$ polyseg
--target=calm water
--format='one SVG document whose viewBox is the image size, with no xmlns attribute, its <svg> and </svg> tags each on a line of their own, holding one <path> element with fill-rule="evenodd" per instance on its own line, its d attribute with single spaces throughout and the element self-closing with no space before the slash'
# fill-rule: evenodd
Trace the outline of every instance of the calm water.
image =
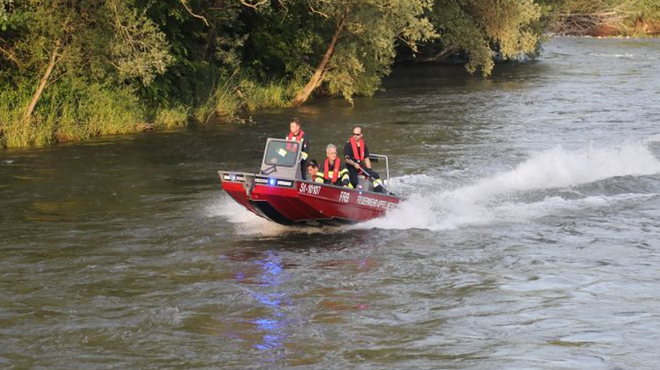
<svg viewBox="0 0 660 370">
<path fill-rule="evenodd" d="M 543 59 L 529 64 L 499 66 L 492 79 L 470 78 L 458 66 L 399 69 L 374 99 L 357 99 L 353 109 L 340 100 L 318 101 L 297 110 L 270 111 L 253 116 L 254 124 L 108 138 L 38 150 L 0 152 L 0 368 L 17 369 L 196 368 L 269 369 L 293 366 L 304 369 L 655 369 L 660 361 L 657 348 L 660 337 L 660 40 L 555 39 L 547 44 Z M 390 155 L 394 188 L 408 200 L 383 219 L 355 227 L 319 230 L 287 228 L 267 223 L 239 208 L 220 191 L 216 169 L 256 170 L 266 137 L 284 135 L 291 115 L 300 116 L 312 141 L 312 156 L 320 159 L 326 142 L 343 143 L 354 124 L 361 123 L 373 152 Z"/>
</svg>

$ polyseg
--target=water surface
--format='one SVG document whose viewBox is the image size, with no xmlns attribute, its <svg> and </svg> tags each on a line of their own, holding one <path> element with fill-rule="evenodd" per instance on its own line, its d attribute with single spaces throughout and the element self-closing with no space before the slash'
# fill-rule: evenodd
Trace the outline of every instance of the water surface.
<svg viewBox="0 0 660 370">
<path fill-rule="evenodd" d="M 374 99 L 357 99 L 354 108 L 339 100 L 317 101 L 296 110 L 273 110 L 253 115 L 254 123 L 106 138 L 43 149 L 0 152 L 0 368 L 43 369 L 170 368 L 272 369 L 292 366 L 315 369 L 656 369 L 660 336 L 660 134 L 660 42 L 656 40 L 555 39 L 546 44 L 542 59 L 524 65 L 499 65 L 491 79 L 469 77 L 460 66 L 402 68 L 397 70 Z M 323 229 L 286 228 L 268 223 L 241 209 L 219 190 L 217 169 L 257 170 L 266 137 L 285 136 L 290 116 L 299 116 L 312 142 L 312 156 L 321 160 L 326 143 L 343 144 L 355 124 L 362 125 L 372 151 L 391 156 L 392 186 L 408 200 L 384 218 L 353 227 Z"/>
</svg>

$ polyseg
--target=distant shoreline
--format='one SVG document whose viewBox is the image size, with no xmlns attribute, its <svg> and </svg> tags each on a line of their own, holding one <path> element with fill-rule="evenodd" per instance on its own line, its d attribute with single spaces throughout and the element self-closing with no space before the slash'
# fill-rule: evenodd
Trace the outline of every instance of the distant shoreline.
<svg viewBox="0 0 660 370">
<path fill-rule="evenodd" d="M 587 35 L 565 34 L 560 34 L 550 33 L 545 36 L 552 38 L 576 38 L 599 39 L 641 39 L 639 40 L 648 39 L 660 39 L 660 34 L 648 35 L 622 35 L 600 36 Z"/>
<path fill-rule="evenodd" d="M 599 21 L 586 22 L 582 24 L 578 22 L 559 22 L 553 27 L 554 31 L 552 33 L 559 35 L 581 37 L 608 38 L 655 38 L 660 37 L 660 21 L 646 21 L 638 20 L 633 24 L 598 22 Z"/>
</svg>

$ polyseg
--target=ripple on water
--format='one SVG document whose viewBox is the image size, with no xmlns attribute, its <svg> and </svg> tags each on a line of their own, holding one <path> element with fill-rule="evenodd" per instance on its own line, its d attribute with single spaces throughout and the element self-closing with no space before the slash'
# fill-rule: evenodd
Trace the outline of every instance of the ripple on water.
<svg viewBox="0 0 660 370">
<path fill-rule="evenodd" d="M 0 168 L 0 368 L 183 368 L 270 369 L 292 367 L 311 369 L 656 369 L 660 330 L 658 265 L 660 261 L 660 137 L 656 123 L 660 107 L 649 99 L 658 93 L 658 40 L 555 39 L 545 44 L 545 56 L 533 63 L 499 65 L 488 79 L 469 77 L 460 66 L 397 68 L 374 99 L 356 98 L 354 108 L 338 100 L 319 100 L 299 109 L 274 110 L 254 115 L 255 125 L 227 125 L 151 135 L 124 136 L 33 151 L 3 151 Z M 343 143 L 352 124 L 363 124 L 372 151 L 389 155 L 393 179 L 389 185 L 406 198 L 400 207 L 379 220 L 351 227 L 307 229 L 276 226 L 246 211 L 219 191 L 216 169 L 254 170 L 261 157 L 264 137 L 281 136 L 288 118 L 300 116 L 312 140 L 312 157 L 322 158 L 326 142 Z"/>
</svg>

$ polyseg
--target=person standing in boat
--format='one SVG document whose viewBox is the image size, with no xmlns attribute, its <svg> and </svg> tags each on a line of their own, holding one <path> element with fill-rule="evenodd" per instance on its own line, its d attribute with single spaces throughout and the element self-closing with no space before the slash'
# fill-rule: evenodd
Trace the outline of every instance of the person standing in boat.
<svg viewBox="0 0 660 370">
<path fill-rule="evenodd" d="M 344 156 L 346 160 L 350 181 L 353 188 L 358 188 L 359 182 L 358 176 L 363 175 L 373 181 L 374 191 L 377 192 L 384 192 L 379 174 L 372 169 L 369 154 L 368 148 L 363 138 L 362 128 L 358 126 L 353 129 L 351 136 L 344 147 Z"/>
<path fill-rule="evenodd" d="M 324 163 L 323 172 L 324 183 L 340 186 L 350 186 L 349 175 L 346 166 L 339 159 L 337 155 L 337 147 L 332 144 L 328 144 L 326 151 L 327 158 Z"/>
<path fill-rule="evenodd" d="M 312 181 L 320 183 L 324 183 L 324 173 L 319 171 L 319 166 L 317 161 L 313 159 L 309 161 L 308 166 L 308 172 L 307 172 L 309 176 L 308 178 Z"/>
<path fill-rule="evenodd" d="M 309 153 L 309 139 L 306 133 L 302 130 L 299 118 L 293 117 L 290 121 L 290 131 L 286 138 L 287 140 L 291 140 L 300 142 L 302 146 L 301 151 L 301 161 L 300 166 L 302 179 L 305 180 L 307 173 L 307 160 Z"/>
</svg>

